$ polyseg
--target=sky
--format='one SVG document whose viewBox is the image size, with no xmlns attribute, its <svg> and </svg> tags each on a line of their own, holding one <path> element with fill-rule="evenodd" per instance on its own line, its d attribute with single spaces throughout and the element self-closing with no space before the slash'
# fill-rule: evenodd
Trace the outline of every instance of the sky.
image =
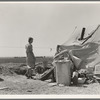
<svg viewBox="0 0 100 100">
<path fill-rule="evenodd" d="M 65 2 L 21 2 L 0 2 L 0 57 L 19 57 L 26 56 L 25 51 L 25 46 L 28 42 L 28 37 L 32 37 L 34 38 L 33 47 L 33 51 L 36 57 L 37 56 L 52 56 L 54 55 L 56 51 L 56 47 L 58 44 L 62 44 L 70 37 L 74 30 L 76 26 L 81 28 L 85 26 L 100 24 L 100 1 L 99 3 L 75 2 L 71 3 Z"/>
</svg>

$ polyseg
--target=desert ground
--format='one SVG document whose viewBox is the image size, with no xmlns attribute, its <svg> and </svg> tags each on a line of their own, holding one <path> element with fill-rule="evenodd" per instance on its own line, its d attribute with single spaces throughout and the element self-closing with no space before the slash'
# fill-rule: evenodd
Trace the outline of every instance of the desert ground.
<svg viewBox="0 0 100 100">
<path fill-rule="evenodd" d="M 59 94 L 64 95 L 62 94 L 67 95 L 80 95 L 78 94 L 83 95 L 87 94 L 90 95 L 99 95 L 100 93 L 100 85 L 98 81 L 98 83 L 84 84 L 78 84 L 77 86 L 71 85 L 73 86 L 61 86 L 55 85 L 53 86 L 49 84 L 53 84 L 49 81 L 51 80 L 41 81 L 42 80 L 27 79 L 25 75 L 21 75 L 14 72 L 15 71 L 10 69 L 16 68 L 14 69 L 19 68 L 17 67 L 21 65 L 21 63 L 17 63 L 13 62 L 7 63 L 9 62 L 5 63 L 4 62 L 0 64 L 0 92 L 1 95 L 6 94 L 22 95 L 24 94 L 37 95 L 41 94 L 48 95 L 53 95 L 51 94 L 57 95 Z"/>
<path fill-rule="evenodd" d="M 26 79 L 26 77 L 21 75 L 17 75 L 13 76 L 2 76 L 0 77 L 4 79 L 4 81 L 1 81 L 0 84 L 0 94 L 23 94 L 21 95 L 25 94 L 29 94 L 33 95 L 40 94 L 51 94 L 49 95 L 56 94 L 54 95 L 60 94 L 77 95 L 81 94 L 79 95 L 87 94 L 85 95 L 90 94 L 95 95 L 100 94 L 100 85 L 99 83 L 95 83 L 87 85 L 70 86 L 66 86 L 62 87 L 58 86 L 49 86 L 50 83 L 46 82 L 47 81 L 34 80 L 30 79 Z"/>
</svg>

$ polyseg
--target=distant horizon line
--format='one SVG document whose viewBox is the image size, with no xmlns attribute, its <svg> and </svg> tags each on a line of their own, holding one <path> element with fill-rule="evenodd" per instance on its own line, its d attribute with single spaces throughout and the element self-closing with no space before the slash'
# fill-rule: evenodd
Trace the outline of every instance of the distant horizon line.
<svg viewBox="0 0 100 100">
<path fill-rule="evenodd" d="M 0 58 L 26 58 L 26 56 L 1 56 Z M 34 56 L 37 57 L 54 57 L 52 56 Z"/>
</svg>

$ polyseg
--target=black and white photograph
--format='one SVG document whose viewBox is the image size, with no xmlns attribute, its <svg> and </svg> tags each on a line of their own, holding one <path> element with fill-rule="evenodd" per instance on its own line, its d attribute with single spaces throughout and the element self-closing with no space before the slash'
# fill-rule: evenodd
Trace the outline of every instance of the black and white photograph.
<svg viewBox="0 0 100 100">
<path fill-rule="evenodd" d="M 32 98 L 36 95 L 40 96 L 41 95 L 49 96 L 49 98 L 53 98 L 52 94 L 53 95 L 58 98 L 59 96 L 66 97 L 70 96 L 71 97 L 81 95 L 80 97 L 87 97 L 85 96 L 91 97 L 94 95 L 99 98 L 100 92 L 100 2 L 88 1 L 89 2 L 83 1 L 42 1 L 29 1 L 31 2 L 25 1 L 26 2 L 18 1 L 9 1 L 7 2 L 0 2 L 0 95 L 11 95 L 21 95 L 24 97 L 30 95 Z"/>
</svg>

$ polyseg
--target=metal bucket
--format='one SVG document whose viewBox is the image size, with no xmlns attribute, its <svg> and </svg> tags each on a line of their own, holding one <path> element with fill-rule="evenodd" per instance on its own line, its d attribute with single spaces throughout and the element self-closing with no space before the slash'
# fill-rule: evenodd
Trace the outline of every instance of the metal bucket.
<svg viewBox="0 0 100 100">
<path fill-rule="evenodd" d="M 56 82 L 59 84 L 63 84 L 69 86 L 71 82 L 71 71 L 70 68 L 71 70 L 71 65 L 72 65 L 70 61 L 71 60 L 65 60 L 67 61 L 61 60 L 57 60 L 59 61 L 55 61 L 56 73 Z"/>
</svg>

